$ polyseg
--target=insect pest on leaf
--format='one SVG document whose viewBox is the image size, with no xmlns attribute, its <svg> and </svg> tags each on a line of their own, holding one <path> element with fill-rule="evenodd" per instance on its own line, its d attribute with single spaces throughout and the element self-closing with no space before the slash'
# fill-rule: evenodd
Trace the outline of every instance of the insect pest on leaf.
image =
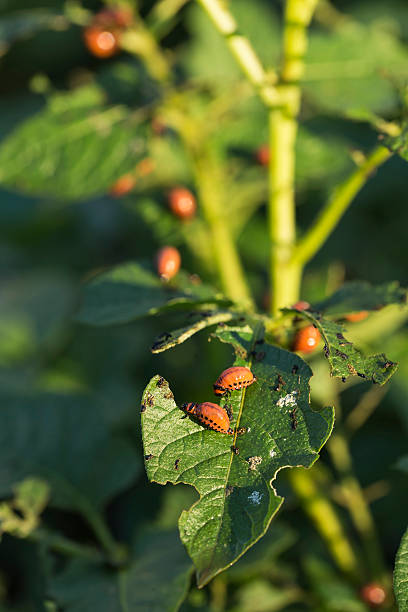
<svg viewBox="0 0 408 612">
<path fill-rule="evenodd" d="M 191 403 L 186 403 L 181 406 L 181 410 L 194 417 L 201 423 L 210 429 L 230 435 L 234 433 L 230 426 L 230 421 L 226 410 L 216 404 L 209 402 L 204 402 L 199 404 L 190 402 Z"/>
<path fill-rule="evenodd" d="M 252 385 L 256 380 L 256 378 L 248 367 L 238 366 L 234 366 L 229 368 L 228 368 L 222 372 L 213 385 L 215 395 L 224 396 L 234 390 L 238 390 Z"/>
</svg>

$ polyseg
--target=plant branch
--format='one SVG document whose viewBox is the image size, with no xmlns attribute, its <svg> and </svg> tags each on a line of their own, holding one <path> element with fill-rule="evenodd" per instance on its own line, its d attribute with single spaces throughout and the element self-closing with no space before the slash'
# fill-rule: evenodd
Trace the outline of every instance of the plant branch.
<svg viewBox="0 0 408 612">
<path fill-rule="evenodd" d="M 328 450 L 335 466 L 342 478 L 341 487 L 345 503 L 354 524 L 361 538 L 364 549 L 367 562 L 372 574 L 371 577 L 384 582 L 388 582 L 388 577 L 373 518 L 369 507 L 367 503 L 360 485 L 353 472 L 352 459 L 346 439 L 338 428 L 336 432 L 332 435 L 327 444 Z"/>
<path fill-rule="evenodd" d="M 34 542 L 42 544 L 58 553 L 68 556 L 85 559 L 93 562 L 102 563 L 108 560 L 104 554 L 96 548 L 77 543 L 59 534 L 43 528 L 39 528 L 29 534 L 28 539 Z"/>
<path fill-rule="evenodd" d="M 201 206 L 210 231 L 215 262 L 222 287 L 228 297 L 249 307 L 254 307 L 242 268 L 238 252 L 235 245 L 228 220 L 225 215 L 225 196 L 222 190 L 225 180 L 220 163 L 210 146 L 190 149 L 194 172 L 199 193 Z"/>
<path fill-rule="evenodd" d="M 142 18 L 135 13 L 133 20 L 133 27 L 122 34 L 120 40 L 121 47 L 128 52 L 141 58 L 147 70 L 152 78 L 163 84 L 169 83 L 171 78 L 171 66 L 165 54 L 157 42 L 151 31 L 147 28 Z"/>
<path fill-rule="evenodd" d="M 314 224 L 300 241 L 294 250 L 291 260 L 292 264 L 305 265 L 317 252 L 325 242 L 336 226 L 340 219 L 352 202 L 354 198 L 377 168 L 391 157 L 392 153 L 387 149 L 380 145 L 375 148 L 362 165 L 349 176 L 345 182 L 336 189 L 334 193 L 320 213 Z"/>
<path fill-rule="evenodd" d="M 266 71 L 248 39 L 239 32 L 237 24 L 233 16 L 224 5 L 223 0 L 198 0 L 199 3 L 207 13 L 218 31 L 224 38 L 226 43 L 248 80 L 255 88 L 259 96 L 266 106 L 270 107 L 277 104 L 279 100 L 277 89 L 274 86 L 277 80 L 277 74 L 271 70 Z"/>
<path fill-rule="evenodd" d="M 301 276 L 301 266 L 291 259 L 296 237 L 295 202 L 295 150 L 301 94 L 299 82 L 304 70 L 304 55 L 307 49 L 307 29 L 318 0 L 287 0 L 286 4 L 283 49 L 282 81 L 277 87 L 282 105 L 270 110 L 269 122 L 270 130 L 269 144 L 271 153 L 269 171 L 270 194 L 269 202 L 270 268 L 271 290 L 271 313 L 276 316 L 281 308 L 289 305 L 298 299 Z"/>
<path fill-rule="evenodd" d="M 289 480 L 293 489 L 301 503 L 303 508 L 317 528 L 320 534 L 325 541 L 338 567 L 346 574 L 354 580 L 358 582 L 359 572 L 359 562 L 351 546 L 340 521 L 331 503 L 319 489 L 311 473 L 303 469 L 292 469 L 289 474 Z"/>
</svg>

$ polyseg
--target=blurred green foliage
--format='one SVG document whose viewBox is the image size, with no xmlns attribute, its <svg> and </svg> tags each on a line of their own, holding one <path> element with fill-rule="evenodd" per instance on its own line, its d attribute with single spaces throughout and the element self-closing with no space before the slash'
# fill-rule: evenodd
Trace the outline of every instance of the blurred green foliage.
<svg viewBox="0 0 408 612">
<path fill-rule="evenodd" d="M 176 534 L 178 516 L 196 500 L 196 494 L 182 485 L 164 487 L 148 484 L 143 468 L 139 409 L 145 382 L 158 372 L 167 378 L 179 403 L 199 398 L 231 359 L 231 349 L 196 335 L 190 342 L 153 357 L 149 350 L 154 338 L 168 329 L 186 326 L 186 315 L 174 309 L 169 318 L 157 317 L 135 322 L 128 316 L 119 327 L 92 329 L 76 321 L 82 283 L 97 271 L 128 260 L 153 261 L 156 250 L 168 241 L 180 247 L 184 269 L 217 283 L 205 252 L 206 237 L 199 217 L 188 227 L 169 216 L 165 192 L 175 184 L 195 185 L 189 157 L 171 126 L 158 134 L 151 119 L 169 119 L 165 92 L 151 79 L 141 59 L 124 53 L 105 61 L 92 57 L 84 47 L 79 25 L 70 22 L 63 0 L 3 0 L 0 4 L 0 327 L 0 494 L 5 503 L 12 503 L 16 486 L 28 478 L 41 478 L 49 488 L 48 502 L 40 517 L 42 531 L 22 539 L 4 533 L 0 546 L 0 612 L 124 610 L 172 610 L 212 612 L 365 610 L 354 585 L 338 574 L 312 525 L 307 521 L 281 472 L 275 484 L 278 494 L 287 497 L 286 508 L 267 535 L 248 555 L 199 592 L 190 580 L 191 567 Z M 375 143 L 378 136 L 369 121 L 348 119 L 350 114 L 374 112 L 390 122 L 405 116 L 403 88 L 408 74 L 408 20 L 405 0 L 352 0 L 334 2 L 340 12 L 318 14 L 311 31 L 298 150 L 297 177 L 299 234 L 308 227 L 336 183 L 347 175 L 357 158 Z M 266 172 L 253 159 L 256 148 L 267 141 L 266 116 L 211 23 L 193 1 L 180 12 L 162 43 L 173 59 L 181 103 L 206 131 L 225 175 L 230 220 L 259 309 L 263 309 L 267 293 Z M 373 316 L 374 334 L 367 321 L 355 326 L 356 345 L 372 353 L 384 351 L 400 365 L 387 393 L 351 439 L 353 467 L 370 503 L 389 572 L 406 525 L 407 490 L 406 473 L 395 466 L 405 453 L 408 422 L 408 328 L 404 319 L 386 318 L 386 310 Z M 367 184 L 319 254 L 306 269 L 302 298 L 321 301 L 345 280 L 364 279 L 377 284 L 394 279 L 408 286 L 408 254 L 405 162 L 395 155 Z M 264 61 L 271 66 L 279 56 L 281 2 L 233 0 L 230 7 Z M 312 401 L 318 406 L 335 396 L 345 422 L 369 391 L 365 381 L 329 386 L 323 356 L 313 358 Z M 147 156 L 153 160 L 154 171 L 138 178 L 133 193 L 121 199 L 108 195 L 113 182 Z M 332 479 L 322 487 L 335 497 L 336 468 L 325 452 L 321 463 Z M 91 13 L 101 9 L 101 3 L 89 0 L 83 4 Z M 142 15 L 148 14 L 154 1 L 139 2 Z M 202 239 L 190 239 L 193 228 Z M 352 539 L 357 537 L 345 518 Z"/>
</svg>

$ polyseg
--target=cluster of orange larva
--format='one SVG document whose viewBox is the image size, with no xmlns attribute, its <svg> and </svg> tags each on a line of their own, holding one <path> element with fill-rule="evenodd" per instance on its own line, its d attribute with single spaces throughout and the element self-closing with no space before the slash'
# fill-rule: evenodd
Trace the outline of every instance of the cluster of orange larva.
<svg viewBox="0 0 408 612">
<path fill-rule="evenodd" d="M 190 402 L 182 405 L 181 409 L 188 414 L 195 417 L 196 419 L 209 428 L 229 435 L 233 435 L 234 431 L 230 426 L 230 417 L 224 408 L 214 403 L 210 402 L 196 403 Z M 248 367 L 241 366 L 235 366 L 227 369 L 219 376 L 213 386 L 215 395 L 224 396 L 228 394 L 232 391 L 244 388 L 254 383 L 256 378 Z"/>
</svg>

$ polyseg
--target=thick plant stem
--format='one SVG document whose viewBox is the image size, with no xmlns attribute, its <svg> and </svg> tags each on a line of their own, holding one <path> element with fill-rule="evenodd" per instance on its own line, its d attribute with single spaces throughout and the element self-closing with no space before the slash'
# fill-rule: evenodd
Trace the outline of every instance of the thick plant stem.
<svg viewBox="0 0 408 612">
<path fill-rule="evenodd" d="M 343 184 L 339 186 L 320 213 L 312 227 L 298 244 L 293 253 L 291 261 L 293 265 L 304 265 L 314 256 L 324 243 L 335 228 L 340 219 L 352 202 L 354 198 L 364 185 L 373 172 L 382 164 L 391 157 L 392 152 L 382 146 L 377 146 L 358 169 L 353 172 Z"/>
<path fill-rule="evenodd" d="M 276 316 L 280 308 L 288 306 L 297 301 L 299 289 L 301 271 L 300 267 L 291 263 L 291 257 L 296 235 L 294 189 L 295 155 L 294 150 L 297 131 L 297 122 L 294 114 L 285 109 L 277 109 L 270 112 L 270 151 L 275 152 L 271 155 L 269 175 L 270 183 L 269 213 L 270 255 L 271 300 L 271 313 Z"/>
<path fill-rule="evenodd" d="M 295 244 L 296 236 L 295 205 L 295 149 L 298 125 L 297 117 L 299 112 L 301 93 L 299 82 L 304 72 L 304 55 L 307 49 L 307 29 L 317 4 L 317 0 L 287 0 L 285 14 L 281 84 L 277 88 L 281 105 L 270 110 L 269 122 L 270 128 L 270 158 L 269 177 L 270 187 L 269 210 L 269 228 L 271 248 L 270 257 L 271 300 L 271 313 L 276 316 L 280 308 L 288 306 L 298 299 L 301 276 L 301 266 L 291 258 Z"/>
<path fill-rule="evenodd" d="M 359 562 L 343 530 L 343 528 L 333 507 L 326 497 L 321 493 L 310 472 L 302 469 L 292 469 L 289 476 L 291 485 L 294 491 L 297 495 L 303 507 L 313 522 L 326 543 L 337 565 L 341 570 L 355 581 L 358 581 L 359 575 Z"/>
<path fill-rule="evenodd" d="M 330 455 L 336 468 L 342 477 L 341 487 L 345 502 L 351 517 L 356 528 L 360 535 L 369 568 L 371 572 L 370 578 L 374 578 L 383 582 L 388 580 L 383 557 L 375 527 L 374 521 L 369 507 L 365 499 L 359 483 L 353 473 L 352 460 L 347 442 L 341 431 L 338 431 L 332 435 L 327 444 Z"/>
</svg>

